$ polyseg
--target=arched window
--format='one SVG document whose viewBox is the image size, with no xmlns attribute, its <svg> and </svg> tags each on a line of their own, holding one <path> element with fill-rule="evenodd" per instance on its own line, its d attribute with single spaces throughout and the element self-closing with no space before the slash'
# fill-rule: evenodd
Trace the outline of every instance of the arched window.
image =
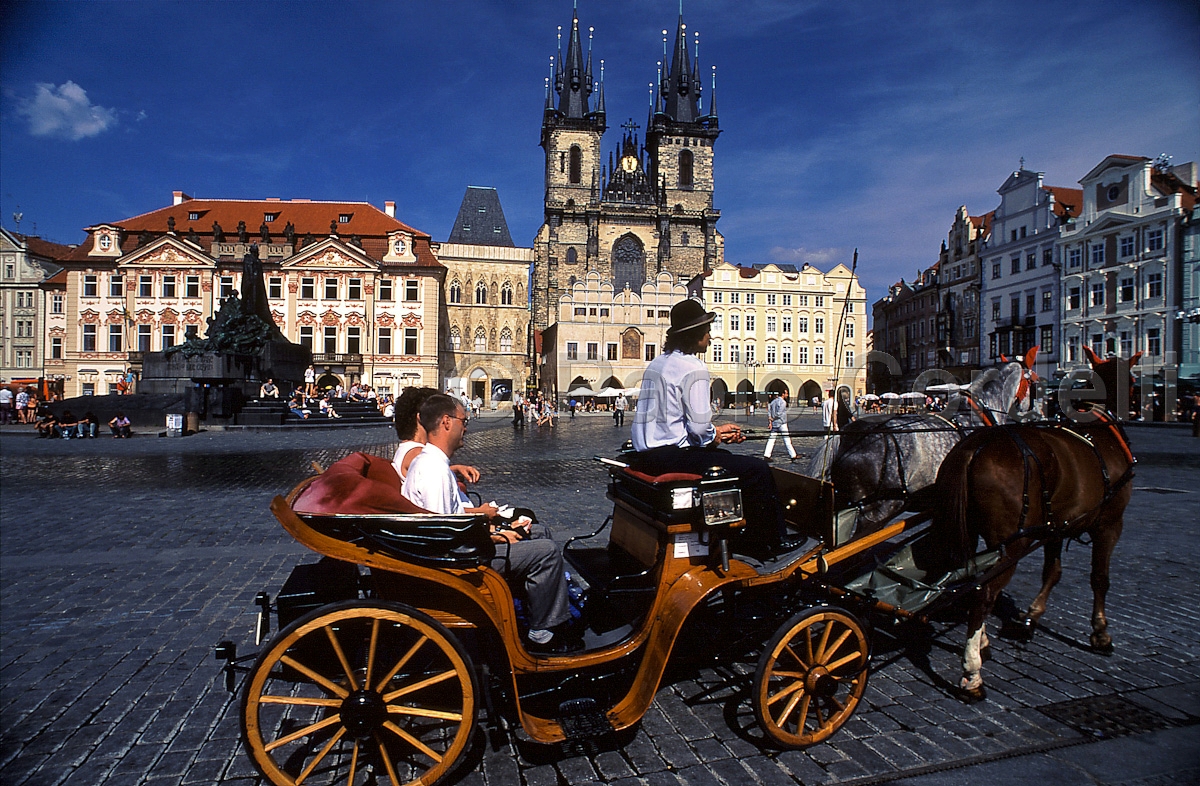
<svg viewBox="0 0 1200 786">
<path fill-rule="evenodd" d="M 690 150 L 684 149 L 679 155 L 679 188 L 691 188 L 693 185 L 693 155 Z"/>
<path fill-rule="evenodd" d="M 449 303 L 462 303 L 462 287 L 460 282 L 456 279 L 450 284 L 449 295 Z"/>
<path fill-rule="evenodd" d="M 570 148 L 569 157 L 569 183 L 574 184 L 581 184 L 582 152 L 579 146 L 574 145 Z"/>
<path fill-rule="evenodd" d="M 461 335 L 458 327 L 455 326 L 450 329 L 449 339 L 450 343 L 450 347 L 452 351 L 458 351 L 461 346 Z"/>
<path fill-rule="evenodd" d="M 500 301 L 502 305 L 513 305 L 513 291 L 510 283 L 505 282 L 501 290 L 500 297 Z"/>
<path fill-rule="evenodd" d="M 689 244 L 689 234 L 686 230 L 681 233 L 681 245 L 686 246 Z"/>
<path fill-rule="evenodd" d="M 475 304 L 487 304 L 487 287 L 485 283 L 481 281 L 476 285 L 475 292 Z"/>
<path fill-rule="evenodd" d="M 485 329 L 481 326 L 477 328 L 474 337 L 474 350 L 477 352 L 486 352 L 487 346 L 487 337 Z"/>
<path fill-rule="evenodd" d="M 577 253 L 576 248 L 572 247 L 568 249 L 566 255 L 566 263 L 573 265 L 577 263 Z"/>
<path fill-rule="evenodd" d="M 513 348 L 513 339 L 511 331 L 509 328 L 505 327 L 501 332 L 500 337 L 500 351 L 505 353 L 512 352 Z"/>
</svg>

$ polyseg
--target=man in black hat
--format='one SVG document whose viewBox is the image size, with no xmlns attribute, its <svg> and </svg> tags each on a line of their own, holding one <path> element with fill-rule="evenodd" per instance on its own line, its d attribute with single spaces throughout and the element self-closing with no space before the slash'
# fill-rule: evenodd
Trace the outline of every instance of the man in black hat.
<svg viewBox="0 0 1200 786">
<path fill-rule="evenodd" d="M 638 406 L 632 426 L 632 440 L 636 453 L 629 462 L 634 469 L 653 475 L 675 472 L 701 473 L 715 466 L 723 467 L 740 480 L 748 527 L 746 537 L 772 551 L 787 546 L 783 514 L 773 477 L 767 464 L 759 458 L 734 454 L 717 446 L 722 443 L 737 443 L 746 440 L 736 423 L 712 424 L 710 377 L 704 362 L 696 356 L 706 351 L 711 341 L 710 326 L 716 314 L 706 311 L 700 300 L 688 299 L 676 304 L 671 310 L 669 327 L 662 353 L 649 364 L 643 377 Z"/>
</svg>

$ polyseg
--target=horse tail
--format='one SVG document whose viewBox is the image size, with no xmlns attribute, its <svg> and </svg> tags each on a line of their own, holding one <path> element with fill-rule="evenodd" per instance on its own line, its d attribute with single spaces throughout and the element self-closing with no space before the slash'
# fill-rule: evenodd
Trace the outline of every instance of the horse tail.
<svg viewBox="0 0 1200 786">
<path fill-rule="evenodd" d="M 820 480 L 827 480 L 831 477 L 833 466 L 837 457 L 841 439 L 839 435 L 834 434 L 826 437 L 813 455 L 804 474 Z"/>
<path fill-rule="evenodd" d="M 976 451 L 959 451 L 965 443 L 961 443 L 949 453 L 939 469 L 935 486 L 936 503 L 933 510 L 933 517 L 930 530 L 932 538 L 943 548 L 950 567 L 956 568 L 964 565 L 974 552 L 974 540 L 968 521 L 969 491 L 972 461 Z"/>
</svg>

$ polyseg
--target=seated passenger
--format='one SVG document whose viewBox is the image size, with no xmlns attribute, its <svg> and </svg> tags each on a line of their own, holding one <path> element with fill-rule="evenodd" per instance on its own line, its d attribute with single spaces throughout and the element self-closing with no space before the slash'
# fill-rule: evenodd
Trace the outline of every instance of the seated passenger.
<svg viewBox="0 0 1200 786">
<path fill-rule="evenodd" d="M 709 403 L 711 394 L 710 376 L 704 362 L 696 356 L 707 349 L 711 341 L 710 326 L 716 313 L 706 312 L 700 300 L 688 299 L 675 304 L 670 313 L 670 324 L 662 351 L 648 366 L 643 377 L 639 401 L 632 427 L 632 440 L 636 453 L 629 462 L 633 469 L 652 475 L 674 472 L 701 473 L 714 466 L 721 466 L 739 478 L 747 525 L 741 544 L 755 551 L 785 551 L 798 544 L 787 539 L 783 511 L 769 466 L 759 458 L 734 454 L 717 446 L 722 443 L 739 443 L 745 440 L 738 425 L 730 422 L 714 427 Z"/>
<path fill-rule="evenodd" d="M 108 423 L 113 436 L 113 438 L 127 438 L 131 437 L 131 424 L 129 420 L 120 410 Z"/>
<path fill-rule="evenodd" d="M 579 649 L 582 643 L 568 635 L 564 628 L 571 618 L 562 554 L 558 546 L 548 539 L 526 540 L 518 533 L 508 529 L 493 529 L 492 538 L 497 545 L 497 554 L 490 564 L 512 581 L 522 581 L 527 595 L 530 627 L 526 648 L 532 652 L 563 654 Z M 465 507 L 450 460 L 456 450 L 461 447 L 467 419 L 464 406 L 448 396 L 435 393 L 427 397 L 419 411 L 419 422 L 426 432 L 428 441 L 408 465 L 402 489 L 403 495 L 415 504 L 434 513 L 455 514 L 470 512 Z M 495 506 L 485 505 L 476 510 L 491 517 L 495 515 Z"/>
</svg>

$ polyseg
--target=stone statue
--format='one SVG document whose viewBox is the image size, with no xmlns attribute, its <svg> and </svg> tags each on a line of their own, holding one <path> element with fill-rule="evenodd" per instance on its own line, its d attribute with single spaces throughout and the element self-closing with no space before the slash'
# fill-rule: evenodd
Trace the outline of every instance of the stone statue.
<svg viewBox="0 0 1200 786">
<path fill-rule="evenodd" d="M 248 243 L 248 234 L 245 222 L 240 220 L 237 225 L 238 241 L 243 244 Z"/>
<path fill-rule="evenodd" d="M 200 243 L 200 238 L 198 234 L 193 227 L 189 226 L 189 229 L 186 237 L 188 241 L 197 245 L 201 244 Z"/>
<path fill-rule="evenodd" d="M 257 245 L 251 245 L 249 252 L 244 255 L 243 262 L 243 271 L 241 283 L 242 309 L 244 314 L 257 316 L 273 328 L 275 324 L 271 313 L 264 281 L 264 275 Z"/>
<path fill-rule="evenodd" d="M 153 237 L 147 229 L 139 233 L 137 244 L 140 247 L 145 246 L 153 240 Z"/>
<path fill-rule="evenodd" d="M 294 225 L 289 220 L 284 228 L 284 235 L 286 242 L 290 245 L 295 245 L 295 239 L 296 235 Z"/>
<path fill-rule="evenodd" d="M 357 234 L 351 235 L 350 244 L 362 248 L 362 242 L 361 237 Z"/>
<path fill-rule="evenodd" d="M 175 234 L 176 221 L 173 216 L 169 216 L 167 221 L 168 229 L 168 233 Z"/>
<path fill-rule="evenodd" d="M 213 234 L 213 243 L 225 243 L 225 234 L 218 222 L 214 221 L 212 226 Z"/>
<path fill-rule="evenodd" d="M 335 237 L 338 233 L 337 228 L 337 220 L 331 220 L 330 227 L 330 234 Z"/>
<path fill-rule="evenodd" d="M 310 233 L 306 233 L 303 239 L 303 247 L 307 247 L 311 245 L 315 242 L 315 238 L 310 231 Z"/>
<path fill-rule="evenodd" d="M 260 226 L 259 231 L 261 240 L 263 244 L 270 244 L 270 235 L 269 228 L 265 220 Z"/>
</svg>

